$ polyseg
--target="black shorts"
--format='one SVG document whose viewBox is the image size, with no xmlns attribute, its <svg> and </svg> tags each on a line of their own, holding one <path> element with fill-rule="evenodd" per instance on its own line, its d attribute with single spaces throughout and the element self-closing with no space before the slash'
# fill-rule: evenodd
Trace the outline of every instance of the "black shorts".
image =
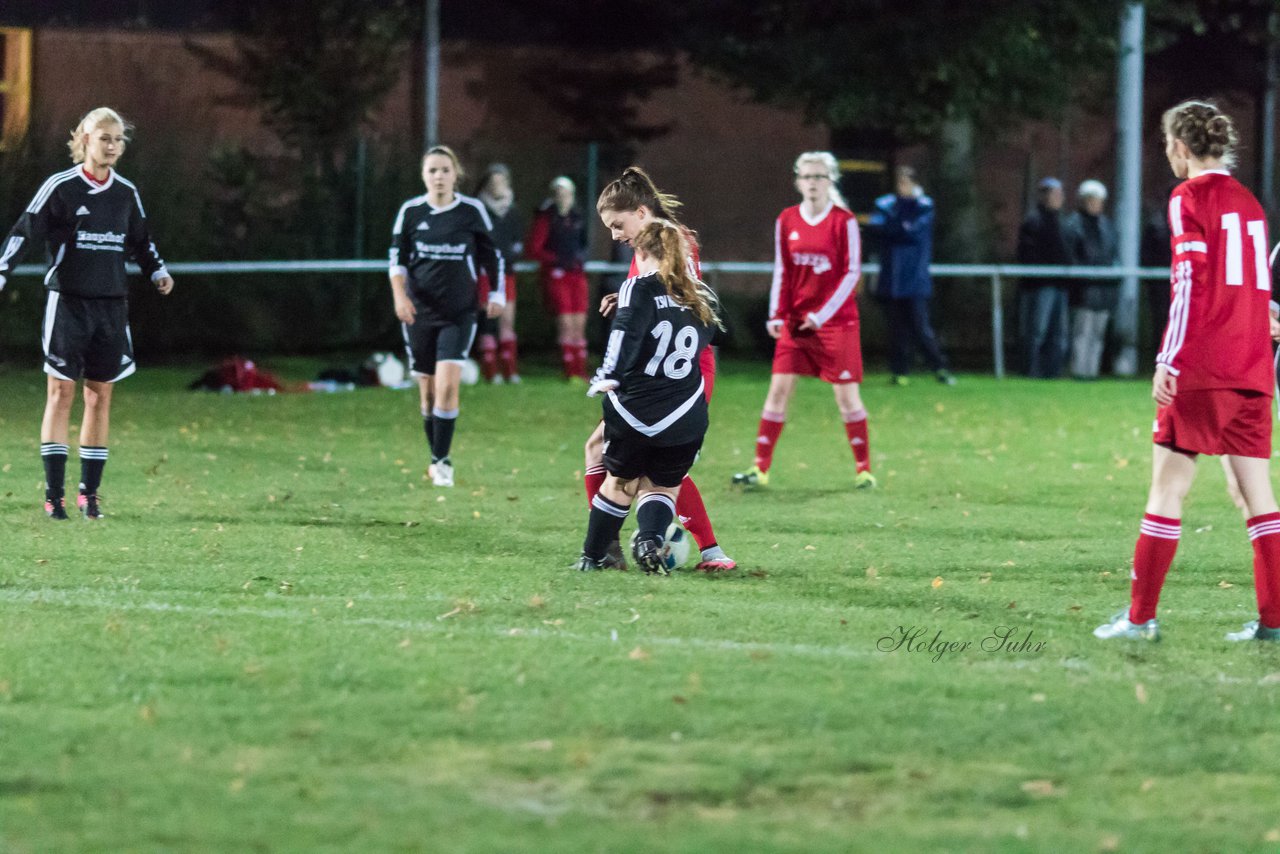
<svg viewBox="0 0 1280 854">
<path fill-rule="evenodd" d="M 115 382 L 128 376 L 136 370 L 128 321 L 127 298 L 88 299 L 49 291 L 42 328 L 44 371 L 57 379 L 74 381 L 82 378 L 99 382 Z"/>
<path fill-rule="evenodd" d="M 409 369 L 412 374 L 420 376 L 434 375 L 437 362 L 461 363 L 466 360 L 476 334 L 477 322 L 475 313 L 470 313 L 449 324 L 431 323 L 424 321 L 416 322 L 412 325 L 402 324 Z"/>
<path fill-rule="evenodd" d="M 609 474 L 623 480 L 630 480 L 646 476 L 655 486 L 674 488 L 679 486 L 696 460 L 702 444 L 702 438 L 686 444 L 662 446 L 652 444 L 648 438 L 633 430 L 614 427 L 606 420 L 605 424 L 603 462 Z"/>
</svg>

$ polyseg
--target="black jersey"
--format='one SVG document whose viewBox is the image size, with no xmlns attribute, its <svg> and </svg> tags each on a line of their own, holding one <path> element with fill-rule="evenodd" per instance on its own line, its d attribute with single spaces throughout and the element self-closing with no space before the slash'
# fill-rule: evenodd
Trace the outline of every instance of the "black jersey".
<svg viewBox="0 0 1280 854">
<path fill-rule="evenodd" d="M 485 206 L 475 198 L 457 194 L 452 204 L 437 208 L 432 206 L 425 195 L 411 199 L 402 206 L 395 221 L 390 256 L 390 274 L 406 276 L 408 293 L 418 312 L 429 324 L 452 324 L 477 308 L 477 264 L 482 265 L 488 274 L 491 289 L 489 300 L 505 303 L 504 280 L 505 266 L 492 238 L 492 224 Z"/>
<path fill-rule="evenodd" d="M 34 247 L 42 247 L 47 253 L 46 263 L 51 264 L 44 283 L 49 290 L 83 298 L 118 298 L 127 296 L 126 259 L 133 259 L 154 282 L 168 274 L 148 231 L 145 213 L 136 186 L 111 169 L 105 182 L 97 185 L 79 165 L 46 179 L 0 248 L 0 279 Z"/>
<path fill-rule="evenodd" d="M 523 248 L 524 228 L 518 211 L 513 204 L 503 216 L 486 207 L 492 222 L 492 233 L 495 245 L 502 255 L 507 274 L 512 274 Z"/>
<path fill-rule="evenodd" d="M 620 386 L 609 394 L 604 406 L 606 421 L 613 425 L 624 424 L 648 438 L 655 445 L 679 445 L 699 440 L 707 429 L 707 408 L 699 356 L 712 337 L 712 327 L 701 323 L 691 311 L 672 298 L 658 275 L 652 272 L 626 280 L 620 288 L 617 308 L 608 339 L 606 354 L 594 381 L 615 380 Z"/>
</svg>

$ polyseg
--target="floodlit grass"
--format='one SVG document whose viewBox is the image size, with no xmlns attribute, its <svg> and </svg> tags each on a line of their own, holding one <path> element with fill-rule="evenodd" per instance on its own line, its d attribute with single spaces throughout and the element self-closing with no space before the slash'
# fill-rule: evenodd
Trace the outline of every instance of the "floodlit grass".
<svg viewBox="0 0 1280 854">
<path fill-rule="evenodd" d="M 718 383 L 711 434 L 695 474 L 738 572 L 722 577 L 569 572 L 585 527 L 580 448 L 599 409 L 577 389 L 538 376 L 520 387 L 466 389 L 455 452 L 458 488 L 438 492 L 423 477 L 424 442 L 411 391 L 247 398 L 185 392 L 192 371 L 150 370 L 120 386 L 105 483 L 107 521 L 54 524 L 42 518 L 37 433 L 43 375 L 11 372 L 0 378 L 0 851 L 1265 851 L 1279 846 L 1280 647 L 1227 644 L 1221 637 L 1254 614 L 1249 544 L 1214 461 L 1203 461 L 1161 611 L 1163 644 L 1100 643 L 1089 632 L 1127 599 L 1129 559 L 1149 475 L 1150 394 L 1145 382 L 1050 383 L 966 377 L 953 389 L 920 380 L 900 390 L 873 376 L 865 387 L 879 490 L 853 492 L 852 463 L 829 390 L 815 383 L 801 388 L 766 492 L 732 492 L 729 477 L 749 464 L 766 375 L 761 366 L 727 364 Z M 889 642 L 912 630 L 957 645 L 910 652 Z"/>
</svg>

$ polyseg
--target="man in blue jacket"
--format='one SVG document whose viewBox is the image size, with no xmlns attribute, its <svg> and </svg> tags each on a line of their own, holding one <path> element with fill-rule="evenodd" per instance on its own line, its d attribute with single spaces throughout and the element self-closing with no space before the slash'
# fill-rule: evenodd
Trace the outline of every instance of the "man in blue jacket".
<svg viewBox="0 0 1280 854">
<path fill-rule="evenodd" d="M 893 385 L 907 385 L 917 344 L 938 381 L 947 385 L 955 384 L 929 319 L 929 306 L 933 290 L 929 267 L 932 255 L 932 236 L 935 211 L 933 200 L 923 192 L 913 168 L 903 165 L 895 170 L 895 192 L 878 198 L 869 222 L 871 230 L 880 238 L 880 271 L 875 293 L 886 313 L 890 338 L 890 365 Z"/>
</svg>

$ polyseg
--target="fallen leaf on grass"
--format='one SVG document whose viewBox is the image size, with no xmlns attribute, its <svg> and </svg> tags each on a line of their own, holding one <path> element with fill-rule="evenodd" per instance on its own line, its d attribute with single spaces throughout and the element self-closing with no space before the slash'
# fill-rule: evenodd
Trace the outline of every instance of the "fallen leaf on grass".
<svg viewBox="0 0 1280 854">
<path fill-rule="evenodd" d="M 640 647 L 634 647 L 628 655 L 629 659 L 636 661 L 648 661 L 651 657 L 650 653 Z"/>
<path fill-rule="evenodd" d="M 443 620 L 460 614 L 473 612 L 476 608 L 475 602 L 469 600 L 457 600 L 455 608 L 444 614 L 437 616 L 437 620 Z"/>
<path fill-rule="evenodd" d="M 1120 848 L 1120 838 L 1115 835 L 1107 835 L 1102 838 L 1099 843 L 1099 850 L 1105 852 L 1118 851 Z"/>
<path fill-rule="evenodd" d="M 1134 688 L 1136 700 L 1141 704 L 1146 704 L 1149 699 L 1148 692 L 1143 683 L 1140 682 L 1135 684 Z"/>
<path fill-rule="evenodd" d="M 934 589 L 937 589 L 943 586 L 944 582 L 943 578 L 939 576 L 934 578 L 931 583 L 931 587 Z"/>
<path fill-rule="evenodd" d="M 640 619 L 640 614 L 635 609 L 631 609 L 632 617 L 626 621 L 628 624 L 636 622 Z"/>
<path fill-rule="evenodd" d="M 877 578 L 878 574 L 878 570 L 873 566 L 866 568 L 865 574 L 868 579 L 873 579 Z"/>
<path fill-rule="evenodd" d="M 1043 703 L 1047 701 L 1047 695 L 1043 693 L 1033 693 L 1030 698 L 1032 702 Z"/>
<path fill-rule="evenodd" d="M 1275 684 L 1280 683 L 1280 672 L 1273 672 L 1275 673 L 1268 674 L 1264 676 L 1259 680 L 1259 684 L 1262 685 Z"/>
<path fill-rule="evenodd" d="M 398 644 L 398 648 L 403 649 L 409 648 L 411 645 L 411 639 L 407 637 L 401 640 Z"/>
<path fill-rule="evenodd" d="M 1143 780 L 1140 786 L 1140 792 L 1149 792 L 1155 785 L 1155 780 L 1151 778 L 1148 778 Z"/>
<path fill-rule="evenodd" d="M 1225 580 L 1221 580 L 1217 586 L 1221 589 L 1229 589 L 1234 587 L 1234 584 Z"/>
<path fill-rule="evenodd" d="M 1031 780 L 1023 782 L 1020 787 L 1021 791 L 1035 797 L 1059 797 L 1065 794 L 1065 789 L 1057 786 L 1051 780 L 1043 779 L 1038 780 Z"/>
<path fill-rule="evenodd" d="M 528 600 L 528 606 L 532 608 L 541 608 L 545 606 L 546 600 L 541 595 L 535 594 Z"/>
<path fill-rule="evenodd" d="M 562 619 L 558 618 L 554 620 L 544 620 L 542 624 L 555 627 L 560 627 L 564 625 L 565 621 Z"/>
<path fill-rule="evenodd" d="M 674 703 L 681 705 L 687 704 L 687 699 L 680 695 L 673 695 L 672 699 Z"/>
<path fill-rule="evenodd" d="M 545 752 L 554 749 L 554 742 L 549 739 L 541 739 L 529 742 L 524 745 L 526 749 L 541 751 Z"/>
<path fill-rule="evenodd" d="M 1280 828 L 1273 828 L 1264 835 L 1264 841 L 1269 842 L 1280 842 Z"/>
</svg>

